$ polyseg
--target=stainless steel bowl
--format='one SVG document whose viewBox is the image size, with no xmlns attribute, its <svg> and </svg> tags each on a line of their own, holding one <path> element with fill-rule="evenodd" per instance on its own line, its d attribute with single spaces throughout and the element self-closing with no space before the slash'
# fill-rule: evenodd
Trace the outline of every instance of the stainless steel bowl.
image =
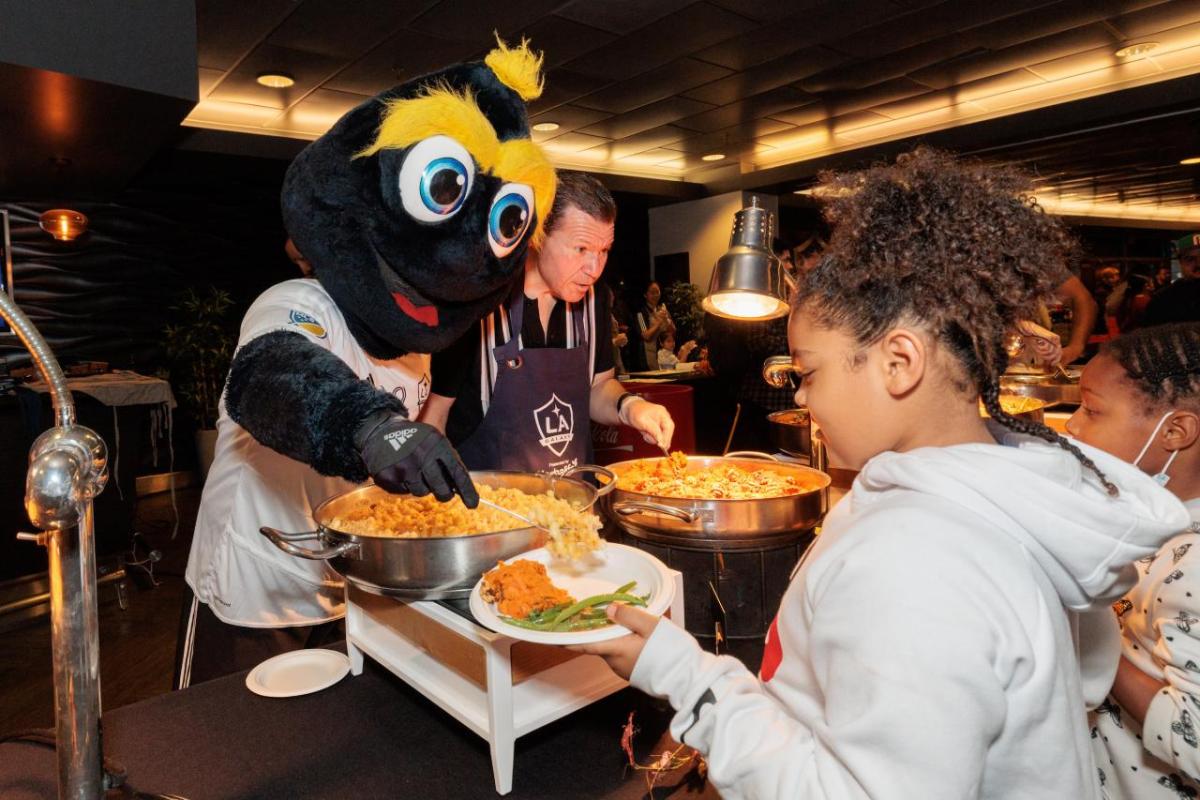
<svg viewBox="0 0 1200 800">
<path fill-rule="evenodd" d="M 259 531 L 283 551 L 300 558 L 326 561 L 349 582 L 370 593 L 416 599 L 458 598 L 467 596 L 480 575 L 501 560 L 544 545 L 547 537 L 544 528 L 523 527 L 494 533 L 422 538 L 376 537 L 334 530 L 328 523 L 353 507 L 387 493 L 380 488 L 369 484 L 326 500 L 314 509 L 313 518 L 319 527 L 315 532 L 285 533 L 266 526 Z M 616 487 L 612 473 L 602 467 L 582 466 L 569 473 L 596 472 L 609 479 L 600 489 L 576 478 L 506 471 L 472 471 L 472 479 L 477 485 L 518 489 L 534 495 L 550 491 L 580 509 L 590 509 L 598 498 Z M 320 549 L 305 548 L 299 542 L 317 540 Z"/>
<path fill-rule="evenodd" d="M 628 460 L 609 465 L 609 469 L 617 475 L 618 486 L 609 495 L 608 509 L 619 526 L 632 536 L 659 543 L 702 549 L 726 551 L 741 549 L 758 549 L 774 543 L 786 543 L 819 523 L 827 507 L 827 490 L 831 480 L 827 474 L 811 468 L 780 462 L 765 454 L 734 454 L 727 456 L 689 456 L 688 470 L 704 470 L 723 463 L 732 463 L 750 469 L 764 469 L 812 480 L 814 489 L 801 494 L 759 499 L 686 499 L 657 496 L 622 489 L 619 484 L 621 474 L 645 459 Z"/>
<path fill-rule="evenodd" d="M 811 418 L 806 408 L 795 408 L 787 410 L 772 412 L 767 417 L 772 444 L 781 451 L 793 457 L 812 457 Z"/>
</svg>

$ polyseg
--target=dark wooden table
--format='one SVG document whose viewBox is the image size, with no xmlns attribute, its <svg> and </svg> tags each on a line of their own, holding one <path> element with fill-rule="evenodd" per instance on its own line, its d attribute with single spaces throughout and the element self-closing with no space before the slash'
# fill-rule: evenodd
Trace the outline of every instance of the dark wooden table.
<svg viewBox="0 0 1200 800">
<path fill-rule="evenodd" d="M 364 673 L 315 694 L 289 699 L 268 699 L 247 691 L 242 673 L 121 708 L 103 715 L 104 754 L 127 771 L 126 789 L 111 796 L 136 797 L 135 792 L 169 793 L 193 800 L 240 800 L 252 798 L 422 798 L 496 798 L 487 744 L 369 659 Z M 712 787 L 696 788 L 696 773 L 687 768 L 663 775 L 652 795 L 647 792 L 645 773 L 629 769 L 620 747 L 622 728 L 631 710 L 635 713 L 637 755 L 643 763 L 673 744 L 665 734 L 671 714 L 669 707 L 630 688 L 517 740 L 512 798 L 716 798 Z M 0 797 L 9 800 L 54 799 L 56 792 L 54 751 L 25 743 L 0 744 Z"/>
</svg>

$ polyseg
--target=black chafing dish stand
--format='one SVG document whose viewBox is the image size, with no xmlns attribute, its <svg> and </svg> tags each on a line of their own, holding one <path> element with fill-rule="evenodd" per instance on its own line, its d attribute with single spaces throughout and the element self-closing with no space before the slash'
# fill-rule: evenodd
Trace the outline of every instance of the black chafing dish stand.
<svg viewBox="0 0 1200 800">
<path fill-rule="evenodd" d="M 111 711 L 103 716 L 104 755 L 127 770 L 127 785 L 107 798 L 137 798 L 136 792 L 153 792 L 196 800 L 395 798 L 496 798 L 487 743 L 368 658 L 364 673 L 313 695 L 282 699 L 258 697 L 245 688 L 245 672 Z M 629 688 L 519 739 L 512 798 L 647 798 L 645 772 L 629 769 L 619 743 L 628 714 L 636 711 L 636 752 L 642 763 L 673 745 L 666 733 L 672 711 L 664 704 Z M 50 800 L 57 795 L 54 751 L 24 743 L 0 744 L 0 796 L 6 800 Z M 712 787 L 694 788 L 697 776 L 687 768 L 662 776 L 653 796 L 697 800 L 718 797 Z"/>
</svg>

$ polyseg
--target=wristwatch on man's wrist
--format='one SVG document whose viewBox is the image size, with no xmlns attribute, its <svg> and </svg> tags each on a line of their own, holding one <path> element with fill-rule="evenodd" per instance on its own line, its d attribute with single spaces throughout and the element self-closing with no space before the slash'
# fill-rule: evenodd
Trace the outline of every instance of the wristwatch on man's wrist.
<svg viewBox="0 0 1200 800">
<path fill-rule="evenodd" d="M 633 400 L 642 399 L 641 396 L 631 392 L 625 392 L 617 399 L 616 407 L 618 420 L 623 424 L 627 425 L 629 424 L 624 414 L 624 410 Z"/>
</svg>

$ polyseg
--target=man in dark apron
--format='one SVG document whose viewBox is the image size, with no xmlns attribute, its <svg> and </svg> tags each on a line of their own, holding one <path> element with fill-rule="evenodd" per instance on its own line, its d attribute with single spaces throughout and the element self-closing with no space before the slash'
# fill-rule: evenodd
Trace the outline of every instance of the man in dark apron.
<svg viewBox="0 0 1200 800">
<path fill-rule="evenodd" d="M 554 204 L 545 226 L 546 238 L 526 257 L 524 285 L 516 286 L 507 301 L 447 350 L 434 356 L 432 364 L 432 391 L 420 419 L 443 430 L 469 468 L 552 472 L 562 474 L 590 460 L 590 422 L 631 425 L 648 441 L 668 448 L 675 425 L 666 409 L 625 391 L 615 378 L 611 342 L 611 294 L 593 286 L 602 274 L 612 242 L 616 210 L 611 194 L 594 178 L 583 173 L 561 172 Z"/>
</svg>

